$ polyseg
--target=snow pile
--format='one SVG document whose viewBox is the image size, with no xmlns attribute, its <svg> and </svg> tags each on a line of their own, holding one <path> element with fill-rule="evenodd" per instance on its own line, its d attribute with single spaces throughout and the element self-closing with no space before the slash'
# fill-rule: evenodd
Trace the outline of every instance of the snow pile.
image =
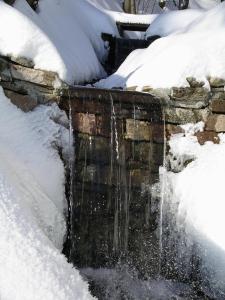
<svg viewBox="0 0 225 300">
<path fill-rule="evenodd" d="M 208 86 L 207 76 L 211 76 L 225 79 L 225 54 L 224 50 L 225 44 L 224 32 L 225 20 L 225 3 L 222 3 L 211 10 L 200 13 L 199 11 L 200 16 L 196 19 L 183 31 L 157 40 L 146 49 L 133 51 L 113 76 L 111 76 L 107 79 L 99 82 L 97 86 L 106 88 L 132 86 L 138 86 L 139 90 L 144 86 L 148 85 L 154 88 L 169 88 L 173 86 L 179 87 L 188 85 L 186 78 L 192 76 L 200 80 L 205 81 Z M 176 31 L 177 29 L 175 22 L 173 25 Z M 174 17 L 180 13 L 185 14 L 182 12 L 177 12 Z M 158 28 L 162 25 L 158 24 Z M 170 31 L 167 28 L 167 33 Z"/>
<path fill-rule="evenodd" d="M 198 144 L 197 139 L 192 133 L 202 129 L 202 122 L 196 126 L 190 125 L 184 127 L 186 133 L 174 135 L 169 142 L 171 155 L 176 158 L 176 164 L 182 161 L 193 160 L 181 172 L 177 173 L 168 172 L 166 176 L 167 187 L 170 190 L 165 199 L 171 202 L 176 212 L 178 231 L 184 229 L 186 241 L 182 243 L 184 256 L 189 252 L 188 245 L 192 244 L 191 239 L 195 245 L 194 249 L 200 257 L 199 267 L 201 280 L 204 290 L 209 290 L 214 299 L 224 299 L 225 295 L 225 237 L 224 233 L 225 221 L 224 215 L 225 211 L 224 183 L 225 165 L 225 135 L 220 135 L 221 143 L 216 145 L 211 142 L 206 142 L 202 147 Z M 180 257 L 183 262 L 185 257 Z M 189 259 L 188 263 L 190 266 L 191 262 Z"/>
<path fill-rule="evenodd" d="M 70 0 L 66 1 L 60 0 L 59 1 L 49 0 L 39 2 L 39 12 L 35 13 L 30 7 L 25 0 L 17 0 L 12 8 L 0 0 L 0 53 L 4 55 L 10 55 L 31 58 L 35 64 L 35 68 L 48 70 L 57 72 L 61 79 L 71 84 L 81 82 L 90 81 L 105 75 L 104 71 L 100 63 L 106 54 L 106 50 L 103 42 L 101 38 L 101 32 L 103 31 L 113 34 L 117 34 L 117 29 L 115 23 L 110 16 L 105 13 L 86 0 L 82 1 L 76 1 Z"/>
<path fill-rule="evenodd" d="M 51 120 L 57 118 L 60 123 L 66 123 L 65 117 L 60 113 L 56 106 L 50 107 L 41 107 L 30 113 L 25 114 L 14 106 L 4 95 L 1 88 L 0 93 L 0 216 L 0 264 L 1 268 L 0 277 L 0 298 L 4 300 L 19 299 L 23 300 L 40 299 L 56 300 L 79 299 L 87 300 L 92 298 L 89 294 L 87 285 L 82 280 L 78 272 L 72 266 L 68 264 L 65 257 L 60 254 L 66 229 L 65 221 L 63 212 L 65 208 L 64 181 L 65 180 L 63 164 L 55 148 L 62 146 L 62 142 L 68 141 L 68 130 L 63 126 L 57 124 Z"/>
<path fill-rule="evenodd" d="M 152 23 L 151 25 L 146 32 L 146 38 L 150 37 L 151 36 L 158 35 L 162 37 L 164 37 L 171 34 L 185 30 L 193 21 L 204 14 L 204 10 L 192 9 L 186 9 L 188 10 L 174 11 L 168 11 L 163 14 L 159 15 Z"/>
</svg>

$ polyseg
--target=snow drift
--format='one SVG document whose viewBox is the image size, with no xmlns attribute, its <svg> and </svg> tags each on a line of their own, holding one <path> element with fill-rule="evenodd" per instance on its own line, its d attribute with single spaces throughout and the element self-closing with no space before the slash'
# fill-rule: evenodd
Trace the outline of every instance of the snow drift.
<svg viewBox="0 0 225 300">
<path fill-rule="evenodd" d="M 225 221 L 224 217 L 225 205 L 224 197 L 225 151 L 225 138 L 224 134 L 220 134 L 220 144 L 214 144 L 211 142 L 207 142 L 201 147 L 197 140 L 197 137 L 193 136 L 194 132 L 201 130 L 205 126 L 201 123 L 196 125 L 190 124 L 183 126 L 185 130 L 185 134 L 177 134 L 172 137 L 169 143 L 170 147 L 170 153 L 174 159 L 174 164 L 178 165 L 183 162 L 193 160 L 180 172 L 175 173 L 171 172 L 167 172 L 165 179 L 164 200 L 169 206 L 175 208 L 171 212 L 176 219 L 177 230 L 184 232 L 183 240 L 177 240 L 184 253 L 180 256 L 183 263 L 193 249 L 193 242 L 200 260 L 199 266 L 200 275 L 200 279 L 203 290 L 213 298 L 218 299 L 224 299 L 225 295 L 225 242 L 224 231 Z M 191 262 L 189 258 L 186 263 L 190 266 Z M 190 250 L 187 246 L 190 245 Z"/>
<path fill-rule="evenodd" d="M 188 85 L 186 78 L 192 76 L 199 80 L 206 82 L 208 85 L 207 76 L 217 77 L 225 79 L 225 54 L 224 50 L 225 44 L 224 32 L 225 20 L 225 3 L 223 3 L 208 11 L 196 13 L 196 18 L 184 29 L 180 33 L 175 33 L 179 26 L 176 25 L 176 16 L 185 12 L 168 13 L 168 18 L 161 19 L 164 23 L 163 19 L 168 25 L 169 14 L 173 15 L 175 19 L 171 30 L 172 34 L 156 41 L 146 49 L 142 50 L 137 50 L 131 53 L 126 60 L 117 71 L 117 72 L 105 80 L 100 81 L 97 86 L 106 88 L 132 86 L 138 86 L 139 90 L 144 86 L 148 85 L 154 88 L 169 88 L 173 86 L 179 87 Z M 166 28 L 159 22 L 157 26 L 164 34 L 168 34 L 170 31 L 159 28 Z M 177 24 L 180 25 L 180 17 Z"/>
<path fill-rule="evenodd" d="M 68 131 L 64 126 L 55 124 L 51 119 L 58 119 L 61 124 L 66 123 L 66 119 L 56 106 L 38 108 L 34 111 L 26 114 L 18 109 L 5 97 L 1 87 L 0 92 L 0 215 L 0 247 L 1 251 L 0 260 L 1 271 L 0 276 L 0 299 L 5 300 L 17 299 L 25 300 L 56 299 L 67 300 L 81 299 L 85 300 L 92 299 L 88 291 L 88 287 L 79 274 L 66 260 L 61 251 L 66 229 L 64 214 L 65 202 L 64 185 L 65 181 L 63 165 L 56 148 L 68 143 Z"/>
<path fill-rule="evenodd" d="M 18 57 L 26 57 L 33 60 L 36 68 L 57 72 L 61 79 L 71 84 L 89 81 L 102 77 L 105 73 L 101 65 L 107 52 L 101 37 L 102 30 L 112 34 L 117 34 L 117 29 L 115 23 L 111 17 L 104 12 L 104 9 L 100 9 L 87 1 L 75 1 L 69 0 L 65 2 L 61 0 L 57 1 L 49 0 L 39 2 L 39 10 L 37 14 L 33 11 L 25 0 L 17 0 L 12 8 L 0 0 L 0 53 L 3 55 L 12 55 Z"/>
</svg>

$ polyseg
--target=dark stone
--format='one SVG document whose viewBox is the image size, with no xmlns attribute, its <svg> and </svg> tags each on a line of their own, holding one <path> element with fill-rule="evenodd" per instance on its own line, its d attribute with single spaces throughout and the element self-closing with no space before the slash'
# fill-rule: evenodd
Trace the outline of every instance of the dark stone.
<svg viewBox="0 0 225 300">
<path fill-rule="evenodd" d="M 27 95 L 22 95 L 11 91 L 5 90 L 4 91 L 5 95 L 10 99 L 12 103 L 25 112 L 28 112 L 33 110 L 38 104 L 36 99 L 34 99 Z"/>
<path fill-rule="evenodd" d="M 212 99 L 211 106 L 212 112 L 221 113 L 225 113 L 225 99 L 223 100 L 218 99 L 214 99 L 213 101 Z M 225 96 L 224 94 L 223 97 Z"/>
<path fill-rule="evenodd" d="M 220 141 L 220 139 L 217 133 L 213 131 L 205 131 L 201 132 L 197 132 L 195 135 L 197 137 L 199 144 L 203 145 L 205 142 L 210 141 L 216 144 L 218 144 Z"/>
</svg>

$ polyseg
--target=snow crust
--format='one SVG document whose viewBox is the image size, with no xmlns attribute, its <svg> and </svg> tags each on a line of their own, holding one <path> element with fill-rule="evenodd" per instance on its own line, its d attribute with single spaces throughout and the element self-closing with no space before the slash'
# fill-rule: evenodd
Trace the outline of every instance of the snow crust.
<svg viewBox="0 0 225 300">
<path fill-rule="evenodd" d="M 0 214 L 0 264 L 1 268 L 0 277 L 0 300 L 9 300 L 13 299 L 22 300 L 59 299 L 64 300 L 81 299 L 85 300 L 92 299 L 88 291 L 88 287 L 79 274 L 71 265 L 67 263 L 66 258 L 61 253 L 66 227 L 64 214 L 65 204 L 64 184 L 65 180 L 63 164 L 57 152 L 57 147 L 62 147 L 62 143 L 68 144 L 68 136 L 67 121 L 65 115 L 60 112 L 57 106 L 45 107 L 40 107 L 32 112 L 26 114 L 17 108 L 5 97 L 0 87 Z M 58 120 L 58 125 L 53 120 Z"/>
<path fill-rule="evenodd" d="M 225 240 L 224 231 L 225 223 L 224 214 L 225 210 L 224 187 L 225 161 L 225 135 L 220 133 L 220 144 L 216 145 L 211 142 L 207 142 L 202 146 L 199 145 L 197 139 L 193 134 L 195 132 L 203 129 L 203 122 L 196 125 L 190 124 L 183 127 L 185 130 L 185 134 L 177 134 L 172 137 L 169 143 L 170 147 L 170 152 L 176 160 L 175 164 L 179 164 L 188 160 L 194 160 L 181 171 L 177 173 L 168 172 L 166 176 L 167 188 L 164 190 L 169 193 L 165 197 L 166 201 L 170 201 L 174 207 L 178 207 L 176 213 L 177 225 L 179 229 L 186 233 L 186 241 L 182 243 L 183 251 L 184 255 L 188 255 L 188 251 L 192 250 L 187 247 L 193 243 L 189 241 L 194 241 L 196 251 L 201 260 L 200 266 L 200 271 L 203 288 L 210 291 L 211 295 L 217 299 L 224 299 L 225 295 Z M 186 259 L 181 257 L 183 261 Z"/>
<path fill-rule="evenodd" d="M 173 86 L 188 86 L 186 78 L 191 76 L 206 83 L 206 87 L 209 87 L 207 78 L 208 76 L 217 77 L 225 79 L 225 56 L 224 52 L 225 42 L 224 36 L 225 16 L 225 3 L 222 3 L 214 8 L 207 11 L 201 11 L 197 10 L 194 14 L 189 15 L 188 11 L 184 12 L 169 12 L 155 19 L 155 26 L 153 26 L 152 33 L 161 33 L 170 35 L 157 40 L 146 49 L 140 50 L 136 50 L 132 52 L 121 66 L 115 73 L 105 80 L 100 81 L 96 86 L 107 88 L 137 86 L 139 91 L 144 86 L 149 86 L 153 88 L 169 88 Z M 181 30 L 180 25 L 183 16 L 186 27 Z M 151 25 L 150 28 L 148 32 L 151 32 Z"/>
</svg>

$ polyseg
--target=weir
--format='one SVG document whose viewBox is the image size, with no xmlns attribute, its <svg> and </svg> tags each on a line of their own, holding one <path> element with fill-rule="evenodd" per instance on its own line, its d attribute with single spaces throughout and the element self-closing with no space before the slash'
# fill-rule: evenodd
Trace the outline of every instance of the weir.
<svg viewBox="0 0 225 300">
<path fill-rule="evenodd" d="M 81 88 L 76 88 L 69 91 L 69 98 L 67 92 L 62 96 L 61 106 L 70 112 L 73 130 L 74 150 L 74 158 L 72 178 L 72 190 L 70 224 L 70 252 L 69 257 L 70 261 L 80 268 L 85 268 L 89 267 L 96 268 L 104 267 L 111 268 L 119 264 L 127 265 L 137 270 L 140 275 L 145 277 L 158 275 L 160 254 L 159 235 L 159 230 L 158 226 L 160 201 L 155 191 L 159 180 L 159 166 L 163 164 L 164 130 L 162 108 L 160 100 L 153 96 L 132 92 L 126 92 Z"/>
</svg>

